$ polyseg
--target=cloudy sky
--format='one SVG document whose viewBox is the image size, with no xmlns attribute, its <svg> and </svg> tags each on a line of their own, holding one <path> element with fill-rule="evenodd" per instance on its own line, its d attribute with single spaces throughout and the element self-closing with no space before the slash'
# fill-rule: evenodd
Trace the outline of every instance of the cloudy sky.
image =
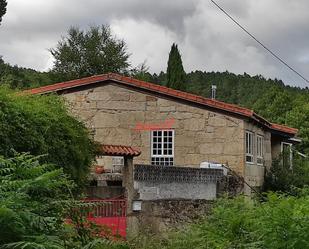
<svg viewBox="0 0 309 249">
<path fill-rule="evenodd" d="M 132 65 L 136 66 L 146 60 L 151 72 L 158 72 L 166 70 L 167 59 L 171 44 L 176 41 L 180 49 L 185 69 L 188 72 L 192 70 L 221 71 L 227 70 L 236 73 L 246 72 L 252 75 L 260 74 L 267 77 L 283 79 L 287 84 L 304 87 L 309 85 L 276 60 L 233 23 L 208 0 L 155 0 L 21 0 L 8 0 L 8 10 L 0 27 L 0 55 L 9 63 L 41 70 L 48 70 L 52 65 L 53 61 L 48 49 L 56 46 L 57 42 L 66 32 L 70 26 L 78 26 L 85 28 L 90 25 L 109 24 L 116 36 L 126 41 Z M 265 44 L 306 77 L 309 78 L 309 0 L 216 0 L 219 4 Z"/>
</svg>

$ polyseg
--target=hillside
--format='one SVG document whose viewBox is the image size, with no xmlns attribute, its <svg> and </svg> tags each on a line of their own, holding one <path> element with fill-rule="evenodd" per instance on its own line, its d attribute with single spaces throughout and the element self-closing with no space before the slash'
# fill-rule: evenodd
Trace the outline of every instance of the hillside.
<svg viewBox="0 0 309 249">
<path fill-rule="evenodd" d="M 27 68 L 19 67 L 17 65 L 13 66 L 9 64 L 4 62 L 2 58 L 0 56 L 0 81 L 1 85 L 5 84 L 14 89 L 23 89 L 41 86 L 42 85 L 46 85 L 51 84 L 57 81 L 57 79 L 54 74 L 53 74 L 49 72 L 39 72 L 35 70 Z"/>
<path fill-rule="evenodd" d="M 252 109 L 257 113 L 269 120 L 274 122 L 291 126 L 300 129 L 299 136 L 303 139 L 303 143 L 299 146 L 298 150 L 309 154 L 309 89 L 287 86 L 280 80 L 274 79 L 267 79 L 260 75 L 255 76 L 251 76 L 245 73 L 242 75 L 238 75 L 228 72 L 209 72 L 195 71 L 187 74 L 186 79 L 187 84 L 186 88 L 188 92 L 204 96 L 205 97 L 210 97 L 211 91 L 211 85 L 217 85 L 217 99 Z M 13 88 L 23 89 L 46 85 L 61 81 L 61 77 L 53 72 L 39 72 L 32 69 L 28 69 L 9 65 L 0 58 L 0 78 L 1 84 L 6 84 Z M 137 78 L 158 84 L 165 85 L 166 74 L 162 72 L 159 74 L 144 73 L 135 75 Z"/>
<path fill-rule="evenodd" d="M 222 101 L 235 104 L 252 109 L 259 114 L 272 122 L 288 125 L 299 129 L 299 135 L 303 141 L 298 150 L 309 154 L 309 89 L 287 86 L 281 80 L 273 79 L 267 79 L 260 75 L 255 76 L 251 76 L 245 73 L 242 75 L 238 75 L 228 72 L 209 72 L 195 71 L 187 74 L 187 84 L 186 89 L 189 92 L 207 97 L 211 97 L 211 85 L 217 85 L 217 94 L 216 98 Z M 145 73 L 139 76 L 140 79 L 164 85 L 166 74 L 162 72 L 159 75 L 155 74 Z"/>
</svg>

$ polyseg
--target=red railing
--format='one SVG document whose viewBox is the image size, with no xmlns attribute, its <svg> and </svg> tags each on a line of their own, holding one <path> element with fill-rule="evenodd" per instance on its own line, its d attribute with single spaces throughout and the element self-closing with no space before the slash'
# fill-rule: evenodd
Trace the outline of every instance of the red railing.
<svg viewBox="0 0 309 249">
<path fill-rule="evenodd" d="M 87 199 L 83 201 L 92 205 L 87 208 L 88 215 L 87 213 L 88 220 L 94 222 L 98 225 L 104 225 L 110 228 L 113 235 L 121 236 L 122 238 L 126 238 L 126 215 L 127 203 L 125 199 Z"/>
<path fill-rule="evenodd" d="M 93 204 L 93 207 L 90 207 L 88 216 L 91 217 L 125 217 L 126 215 L 127 204 L 125 199 L 86 199 L 85 202 Z"/>
</svg>

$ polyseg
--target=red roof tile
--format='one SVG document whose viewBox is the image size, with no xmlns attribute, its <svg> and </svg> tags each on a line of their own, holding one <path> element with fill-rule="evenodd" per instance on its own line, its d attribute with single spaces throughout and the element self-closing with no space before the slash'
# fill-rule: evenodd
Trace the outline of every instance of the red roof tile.
<svg viewBox="0 0 309 249">
<path fill-rule="evenodd" d="M 135 148 L 129 146 L 117 145 L 100 145 L 99 148 L 98 153 L 99 155 L 118 156 L 133 156 L 131 157 L 139 156 L 141 153 L 141 151 Z"/>
<path fill-rule="evenodd" d="M 274 130 L 276 130 L 291 134 L 297 134 L 298 130 L 299 129 L 289 127 L 287 126 L 282 125 L 273 123 L 271 123 L 271 128 Z"/>
<path fill-rule="evenodd" d="M 25 91 L 25 93 L 36 94 L 41 94 L 60 91 L 73 88 L 111 80 L 118 83 L 131 86 L 161 94 L 188 101 L 204 105 L 213 108 L 240 115 L 249 118 L 265 125 L 272 130 L 278 131 L 292 135 L 296 134 L 298 130 L 297 129 L 284 126 L 276 124 L 272 124 L 249 109 L 241 107 L 236 105 L 223 102 L 184 92 L 155 84 L 138 80 L 133 78 L 124 76 L 114 73 L 109 73 L 107 74 L 100 75 L 54 84 L 32 89 Z"/>
</svg>

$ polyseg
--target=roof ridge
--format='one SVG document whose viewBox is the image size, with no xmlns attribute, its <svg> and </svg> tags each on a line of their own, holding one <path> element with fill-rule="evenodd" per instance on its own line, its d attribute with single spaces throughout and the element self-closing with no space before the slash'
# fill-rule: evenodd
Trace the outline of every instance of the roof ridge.
<svg viewBox="0 0 309 249">
<path fill-rule="evenodd" d="M 154 92 L 180 99 L 187 101 L 205 105 L 209 107 L 236 114 L 252 119 L 262 124 L 267 126 L 271 129 L 276 130 L 295 135 L 298 131 L 297 129 L 281 125 L 283 129 L 280 129 L 280 125 L 272 123 L 257 114 L 253 110 L 234 104 L 228 103 L 221 101 L 182 91 L 173 89 L 168 87 L 144 81 L 133 78 L 134 77 L 119 75 L 121 74 L 115 73 L 109 72 L 109 73 L 90 76 L 88 77 L 53 84 L 31 89 L 24 91 L 25 93 L 34 94 L 41 94 L 60 91 L 76 87 L 97 83 L 108 80 L 113 80 L 113 81 Z"/>
</svg>

